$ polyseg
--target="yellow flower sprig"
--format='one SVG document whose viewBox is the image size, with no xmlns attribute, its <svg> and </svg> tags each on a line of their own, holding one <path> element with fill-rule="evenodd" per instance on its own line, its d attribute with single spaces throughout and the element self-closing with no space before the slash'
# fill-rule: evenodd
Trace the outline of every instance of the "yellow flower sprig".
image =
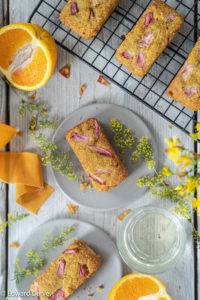
<svg viewBox="0 0 200 300">
<path fill-rule="evenodd" d="M 150 141 L 148 137 L 144 136 L 142 136 L 139 140 L 135 150 L 132 152 L 131 157 L 131 161 L 136 161 L 140 158 L 143 158 L 149 170 L 153 170 L 155 169 L 156 163 L 154 156 L 154 152 Z"/>
<path fill-rule="evenodd" d="M 194 166 L 196 166 L 199 158 L 198 154 L 195 153 L 186 149 L 182 144 L 180 140 L 175 137 L 173 137 L 169 139 L 165 139 L 165 143 L 166 143 L 168 147 L 165 150 L 169 159 L 173 161 L 175 165 L 180 167 L 177 173 L 178 176 L 182 177 L 183 175 L 187 175 L 189 172 L 194 170 Z"/>
<path fill-rule="evenodd" d="M 26 255 L 27 262 L 27 266 L 25 268 L 21 267 L 21 264 L 19 259 L 16 260 L 14 274 L 14 278 L 17 284 L 18 283 L 25 277 L 33 276 L 37 277 L 38 276 L 40 271 L 45 264 L 46 260 L 39 255 L 36 251 L 31 249 L 31 250 L 28 251 Z"/>
<path fill-rule="evenodd" d="M 175 188 L 179 195 L 183 197 L 183 196 L 187 199 L 191 197 L 197 190 L 197 189 L 200 185 L 200 180 L 199 175 L 193 175 L 195 176 L 190 176 L 186 177 L 185 182 L 183 184 L 175 186 L 177 187 Z"/>
<path fill-rule="evenodd" d="M 136 184 L 140 187 L 145 187 L 149 189 L 153 195 L 160 197 L 162 199 L 168 199 L 172 201 L 175 205 L 174 209 L 174 212 L 191 222 L 191 218 L 192 220 L 189 204 L 184 198 L 179 195 L 176 189 L 172 186 L 171 186 L 167 180 L 168 177 L 173 176 L 172 172 L 168 167 L 164 166 L 161 170 L 162 171 L 157 172 L 152 176 L 150 175 L 144 176 L 138 179 Z"/>
<path fill-rule="evenodd" d="M 20 221 L 25 218 L 29 216 L 29 214 L 25 213 L 21 213 L 15 212 L 17 213 L 9 213 L 7 216 L 7 221 L 5 221 L 1 219 L 0 220 L 0 233 L 2 233 L 7 229 L 5 228 L 9 227 L 18 221 Z"/>
<path fill-rule="evenodd" d="M 74 169 L 73 163 L 68 152 L 62 153 L 57 144 L 55 144 L 51 138 L 49 138 L 47 134 L 49 132 L 46 130 L 53 130 L 58 127 L 58 122 L 53 119 L 49 118 L 50 112 L 46 105 L 41 101 L 37 101 L 33 100 L 29 94 L 25 92 L 18 92 L 21 98 L 21 102 L 18 109 L 18 112 L 21 117 L 28 115 L 30 120 L 28 125 L 29 131 L 29 135 L 41 151 L 42 163 L 46 166 L 51 165 L 54 170 L 64 176 L 71 180 L 75 180 L 77 176 L 76 175 Z"/>
<path fill-rule="evenodd" d="M 42 248 L 38 251 L 30 249 L 25 255 L 26 265 L 27 266 L 23 267 L 21 261 L 18 259 L 16 260 L 15 265 L 14 275 L 14 279 L 17 283 L 21 282 L 24 278 L 32 276 L 37 277 L 39 274 L 41 270 L 45 265 L 47 261 L 48 257 L 48 252 L 50 249 L 54 249 L 57 247 L 61 246 L 66 243 L 66 241 L 70 238 L 70 234 L 74 232 L 76 228 L 74 226 L 70 226 L 63 229 L 58 235 L 54 237 L 50 236 L 47 236 L 43 242 Z"/>
<path fill-rule="evenodd" d="M 195 133 L 191 133 L 190 136 L 195 140 L 196 140 L 200 139 L 200 123 L 197 123 L 195 127 L 196 132 Z"/>
<path fill-rule="evenodd" d="M 182 179 L 182 180 L 181 184 L 177 185 L 175 189 L 178 193 L 179 196 L 183 197 L 187 200 L 191 200 L 189 199 L 196 193 L 198 188 L 200 185 L 200 175 L 198 169 L 199 158 L 200 158 L 198 154 L 193 152 L 194 151 L 190 151 L 183 146 L 180 140 L 175 137 L 174 137 L 170 139 L 165 139 L 165 141 L 168 147 L 165 150 L 167 154 L 169 159 L 172 160 L 178 169 L 176 173 L 177 176 Z"/>
<path fill-rule="evenodd" d="M 121 154 L 124 154 L 127 150 L 131 149 L 135 141 L 135 138 L 131 129 L 128 128 L 122 123 L 118 120 L 116 119 L 111 119 L 110 122 L 110 128 L 114 135 L 113 138 L 116 146 Z"/>
<path fill-rule="evenodd" d="M 197 211 L 197 214 L 200 218 L 200 196 L 196 197 L 198 198 L 193 198 L 192 203 L 192 208 Z"/>
<path fill-rule="evenodd" d="M 166 137 L 165 142 L 168 146 L 169 147 L 165 149 L 165 151 L 168 155 L 169 160 L 170 158 L 177 166 L 179 163 L 179 158 L 183 149 L 182 145 L 180 141 L 180 140 L 175 137 L 174 137 L 167 139 Z"/>
<path fill-rule="evenodd" d="M 165 139 L 167 146 L 165 150 L 169 160 L 173 162 L 175 166 L 175 171 L 172 171 L 168 166 L 164 166 L 158 173 L 155 169 L 155 174 L 152 176 L 144 176 L 140 178 L 137 182 L 138 186 L 150 188 L 151 193 L 158 196 L 162 199 L 169 199 L 175 203 L 174 211 L 178 214 L 187 219 L 192 223 L 192 215 L 190 207 L 197 211 L 197 215 L 200 216 L 200 196 L 194 197 L 198 192 L 200 185 L 200 173 L 198 168 L 200 160 L 200 154 L 194 152 L 189 150 L 182 144 L 181 140 L 175 137 Z M 190 136 L 195 140 L 200 139 L 200 122 L 196 126 L 196 132 Z M 193 223 L 193 237 L 196 241 L 200 242 L 200 233 L 195 227 Z M 179 185 L 172 186 L 168 180 L 171 176 L 175 176 L 179 181 Z"/>
</svg>

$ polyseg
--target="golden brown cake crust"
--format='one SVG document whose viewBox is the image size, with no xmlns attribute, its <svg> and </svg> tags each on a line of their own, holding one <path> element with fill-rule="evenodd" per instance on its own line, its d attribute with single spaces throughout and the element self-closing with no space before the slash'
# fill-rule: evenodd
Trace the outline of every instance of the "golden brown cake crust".
<svg viewBox="0 0 200 300">
<path fill-rule="evenodd" d="M 75 240 L 69 246 L 56 260 L 52 262 L 50 266 L 38 277 L 34 281 L 31 286 L 31 291 L 39 293 L 40 297 L 40 300 L 44 300 L 51 299 L 48 295 L 55 295 L 56 292 L 63 294 L 64 299 L 68 299 L 69 296 L 78 288 L 99 269 L 101 263 L 100 256 L 95 253 L 87 244 L 85 241 Z"/>
<path fill-rule="evenodd" d="M 137 76 L 142 77 L 146 74 L 156 60 L 164 50 L 168 44 L 173 38 L 179 29 L 183 22 L 183 18 L 172 8 L 160 0 L 154 0 L 147 8 L 136 24 L 133 28 L 127 35 L 125 39 L 117 50 L 116 57 L 120 63 L 127 67 L 130 72 Z"/>
<path fill-rule="evenodd" d="M 112 188 L 115 187 L 128 176 L 127 170 L 122 162 L 115 152 L 113 148 L 108 140 L 100 123 L 97 119 L 91 118 L 86 120 L 67 132 L 66 138 L 75 153 L 87 175 L 89 176 L 92 183 L 96 190 L 101 192 L 103 191 L 107 191 Z M 88 140 L 82 141 L 77 141 L 74 135 L 84 136 Z M 96 129 L 98 132 L 97 134 Z"/>
<path fill-rule="evenodd" d="M 70 28 L 70 29 L 86 39 L 90 39 L 96 35 L 113 11 L 118 5 L 120 0 L 69 0 L 63 9 L 60 15 L 60 19 L 62 23 Z"/>
<path fill-rule="evenodd" d="M 200 109 L 200 37 L 189 55 L 188 59 L 186 61 L 176 76 L 171 83 L 167 90 L 166 94 L 173 99 L 181 103 L 188 108 L 195 111 Z"/>
</svg>

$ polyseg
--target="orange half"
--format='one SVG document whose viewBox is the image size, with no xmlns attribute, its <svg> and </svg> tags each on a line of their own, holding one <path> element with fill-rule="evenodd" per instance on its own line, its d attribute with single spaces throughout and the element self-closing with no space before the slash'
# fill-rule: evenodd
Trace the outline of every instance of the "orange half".
<svg viewBox="0 0 200 300">
<path fill-rule="evenodd" d="M 117 283 L 114 286 L 110 292 L 108 298 L 108 300 L 172 300 L 170 296 L 167 294 L 165 286 L 155 277 L 150 275 L 138 274 L 132 274 L 125 276 Z"/>
<path fill-rule="evenodd" d="M 36 24 L 22 23 L 16 23 L 5 26 L 0 29 L 0 70 L 5 76 L 11 84 L 12 84 L 17 88 L 28 91 L 36 90 L 43 86 L 50 78 L 54 70 L 57 58 L 57 48 L 54 40 L 48 32 Z"/>
</svg>

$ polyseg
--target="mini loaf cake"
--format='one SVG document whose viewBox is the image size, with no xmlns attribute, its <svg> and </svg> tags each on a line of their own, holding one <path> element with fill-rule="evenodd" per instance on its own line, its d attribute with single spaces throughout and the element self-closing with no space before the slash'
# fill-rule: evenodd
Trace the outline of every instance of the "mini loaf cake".
<svg viewBox="0 0 200 300">
<path fill-rule="evenodd" d="M 176 11 L 169 6 L 163 2 L 159 0 L 154 0 L 147 8 L 144 13 L 140 18 L 137 23 L 133 28 L 127 35 L 125 39 L 117 50 L 116 57 L 120 63 L 128 68 L 129 71 L 135 75 L 141 77 L 145 75 L 151 67 L 156 60 L 164 50 L 168 44 L 173 38 L 181 26 L 183 19 Z"/>
<path fill-rule="evenodd" d="M 39 277 L 35 279 L 31 286 L 31 292 L 38 295 L 40 300 L 63 300 L 68 299 L 70 295 L 84 283 L 89 278 L 99 269 L 101 263 L 100 258 L 84 241 L 76 240 L 70 244 L 68 248 L 54 261 L 51 264 Z"/>
<path fill-rule="evenodd" d="M 62 11 L 60 15 L 60 19 L 63 24 L 68 27 L 73 31 L 77 33 L 81 36 L 86 39 L 90 39 L 96 35 L 108 18 L 119 3 L 119 0 L 69 0 L 66 5 Z"/>
<path fill-rule="evenodd" d="M 96 118 L 92 118 L 83 122 L 69 131 L 66 136 L 67 140 L 75 153 L 87 175 L 88 175 L 92 183 L 96 190 L 100 192 L 107 191 L 112 188 L 118 186 L 120 182 L 124 180 L 128 175 L 127 170 L 120 159 L 115 152 L 113 148 L 108 140 L 100 123 Z"/>
<path fill-rule="evenodd" d="M 195 46 L 191 52 L 187 60 L 176 76 L 171 83 L 167 90 L 166 94 L 174 100 L 181 102 L 185 106 L 190 109 L 195 111 L 200 109 L 200 37 Z"/>
</svg>

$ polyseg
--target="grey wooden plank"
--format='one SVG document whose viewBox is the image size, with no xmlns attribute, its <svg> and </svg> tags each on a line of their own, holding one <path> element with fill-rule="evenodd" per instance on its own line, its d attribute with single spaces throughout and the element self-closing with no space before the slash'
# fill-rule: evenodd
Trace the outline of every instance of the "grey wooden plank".
<svg viewBox="0 0 200 300">
<path fill-rule="evenodd" d="M 0 299 L 5 299 L 4 295 L 6 287 L 6 237 L 5 233 L 0 233 Z M 6 87 L 3 81 L 0 80 L 0 122 L 5 122 L 6 114 Z M 4 220 L 5 220 L 6 216 L 6 185 L 0 182 L 0 218 Z M 6 22 L 5 16 L 7 12 L 6 9 L 5 1 L 1 0 L 0 3 L 0 26 L 4 25 Z"/>
<path fill-rule="evenodd" d="M 59 54 L 58 65 L 55 73 L 50 81 L 40 92 L 41 96 L 51 107 L 53 115 L 60 120 L 66 117 L 69 113 L 82 106 L 91 103 L 95 101 L 99 103 L 113 103 L 121 105 L 131 109 L 144 119 L 155 136 L 159 149 L 159 159 L 164 161 L 163 153 L 164 145 L 163 141 L 164 137 L 178 135 L 188 147 L 193 148 L 192 140 L 179 130 L 174 127 L 169 126 L 169 123 L 143 105 L 136 101 L 117 87 L 113 85 L 109 88 L 103 87 L 95 81 L 98 77 L 97 73 L 63 50 L 59 48 Z M 180 300 L 194 300 L 194 287 L 193 250 L 191 241 L 189 240 L 186 251 L 181 260 L 174 269 L 157 276 L 166 283 L 173 299 Z M 21 244 L 35 227 L 47 220 L 58 217 L 70 217 L 66 210 L 68 200 L 57 188 L 55 193 L 42 208 L 37 216 L 32 216 L 28 219 L 24 220 L 9 230 L 9 243 L 18 240 Z M 76 218 L 98 225 L 102 228 L 115 240 L 116 226 L 117 221 L 116 217 L 119 211 L 100 212 L 90 210 L 83 208 L 79 208 Z M 23 136 L 14 140 L 11 145 L 11 149 L 17 151 L 34 149 L 34 146 L 27 136 L 27 119 L 22 120 L 16 115 L 19 99 L 11 92 L 10 102 L 11 124 L 19 128 L 24 132 Z M 26 21 L 34 6 L 39 1 L 10 0 L 10 14 L 11 22 L 19 21 Z M 17 253 L 16 250 L 9 249 L 9 291 L 15 291 L 15 287 L 13 279 L 13 268 Z M 163 203 L 147 194 L 144 198 L 137 201 L 133 201 L 133 208 L 146 204 L 154 203 L 165 207 L 169 207 L 171 203 Z M 67 62 L 72 64 L 72 77 L 68 80 L 61 77 L 57 70 Z M 10 186 L 9 201 L 9 207 L 10 211 L 21 210 L 15 203 L 15 188 Z M 81 99 L 79 95 L 79 87 L 81 83 L 86 83 L 89 87 Z M 49 183 L 55 186 L 54 180 L 49 169 L 45 171 Z M 129 271 L 125 266 L 124 271 Z"/>
</svg>

